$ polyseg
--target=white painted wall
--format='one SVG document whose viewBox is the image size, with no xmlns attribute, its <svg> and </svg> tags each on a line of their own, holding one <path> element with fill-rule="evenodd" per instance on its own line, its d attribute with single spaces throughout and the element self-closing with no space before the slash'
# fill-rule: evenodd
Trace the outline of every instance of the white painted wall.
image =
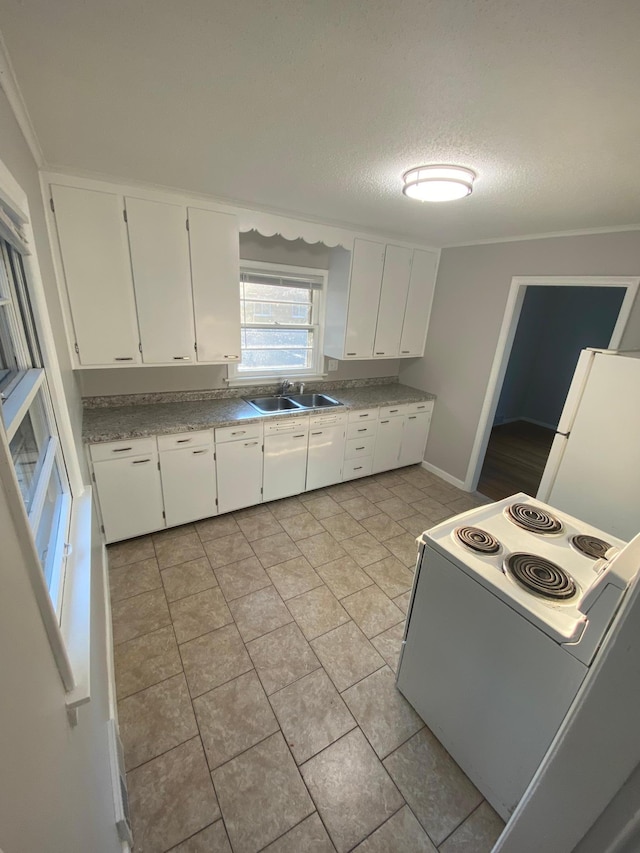
<svg viewBox="0 0 640 853">
<path fill-rule="evenodd" d="M 523 275 L 558 276 L 601 275 L 640 276 L 640 230 L 596 235 L 562 237 L 445 249 L 441 256 L 425 356 L 400 366 L 400 382 L 437 394 L 426 454 L 427 461 L 451 475 L 464 481 L 486 391 L 512 277 Z M 640 298 L 635 303 L 622 343 L 624 349 L 640 349 Z"/>
</svg>

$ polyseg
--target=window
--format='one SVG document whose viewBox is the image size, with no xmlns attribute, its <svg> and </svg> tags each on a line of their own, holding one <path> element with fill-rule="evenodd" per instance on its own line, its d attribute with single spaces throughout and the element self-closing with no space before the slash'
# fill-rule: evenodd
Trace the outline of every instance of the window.
<svg viewBox="0 0 640 853">
<path fill-rule="evenodd" d="M 325 278 L 323 271 L 266 264 L 254 265 L 246 262 L 242 264 L 240 279 L 241 320 L 241 363 L 230 367 L 230 379 L 262 379 L 316 375 L 321 373 L 322 343 L 322 295 Z"/>
</svg>

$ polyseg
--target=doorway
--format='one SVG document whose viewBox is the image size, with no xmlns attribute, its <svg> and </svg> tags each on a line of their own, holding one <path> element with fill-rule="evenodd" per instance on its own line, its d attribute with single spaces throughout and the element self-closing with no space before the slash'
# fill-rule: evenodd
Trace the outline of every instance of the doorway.
<svg viewBox="0 0 640 853">
<path fill-rule="evenodd" d="M 535 496 L 540 482 L 580 351 L 586 347 L 614 349 L 618 347 L 638 286 L 638 279 L 603 279 L 590 277 L 580 280 L 563 278 L 541 279 L 526 277 L 513 280 L 488 390 L 465 485 L 493 500 L 498 500 L 521 490 Z"/>
</svg>

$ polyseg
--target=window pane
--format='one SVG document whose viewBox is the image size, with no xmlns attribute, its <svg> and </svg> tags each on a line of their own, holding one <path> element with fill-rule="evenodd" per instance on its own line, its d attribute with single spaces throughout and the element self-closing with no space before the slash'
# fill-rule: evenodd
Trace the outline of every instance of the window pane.
<svg viewBox="0 0 640 853">
<path fill-rule="evenodd" d="M 292 349 L 280 350 L 267 349 L 269 350 L 252 350 L 243 352 L 243 361 L 238 367 L 240 372 L 267 368 L 271 370 L 298 369 L 311 369 L 313 362 L 311 350 L 296 350 Z"/>
<path fill-rule="evenodd" d="M 47 586 L 51 586 L 52 574 L 56 567 L 54 559 L 47 559 L 54 556 L 53 551 L 58 532 L 64 500 L 64 495 L 60 475 L 56 464 L 52 470 L 43 510 L 35 537 L 36 547 L 45 576 Z"/>
<path fill-rule="evenodd" d="M 29 411 L 20 424 L 10 443 L 10 450 L 22 496 L 27 512 L 30 510 L 38 479 L 38 473 L 48 444 L 49 432 L 47 428 L 40 392 L 34 400 Z"/>
<path fill-rule="evenodd" d="M 274 285 L 251 282 L 243 282 L 243 298 L 248 300 L 257 299 L 262 299 L 277 302 L 300 302 L 305 303 L 310 301 L 311 287 L 286 287 Z"/>
<path fill-rule="evenodd" d="M 242 334 L 242 343 L 243 349 L 262 348 L 268 348 L 309 347 L 313 346 L 313 332 L 308 330 L 301 330 L 270 328 L 263 329 L 243 329 Z"/>
<path fill-rule="evenodd" d="M 4 391 L 13 379 L 19 372 L 19 367 L 17 357 L 11 340 L 6 313 L 7 306 L 0 306 L 0 392 Z"/>
<path fill-rule="evenodd" d="M 299 303 L 279 303 L 252 301 L 244 301 L 242 323 L 275 323 L 309 325 L 311 321 L 311 305 Z"/>
</svg>

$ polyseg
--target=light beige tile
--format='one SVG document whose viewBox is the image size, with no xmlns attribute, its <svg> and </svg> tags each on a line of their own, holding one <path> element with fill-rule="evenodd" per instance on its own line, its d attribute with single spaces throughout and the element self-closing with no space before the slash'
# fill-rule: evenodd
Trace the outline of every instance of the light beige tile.
<svg viewBox="0 0 640 853">
<path fill-rule="evenodd" d="M 403 534 L 405 532 L 400 525 L 384 513 L 383 513 L 363 519 L 362 524 L 374 537 L 378 541 L 383 542 L 387 539 Z"/>
<path fill-rule="evenodd" d="M 417 537 L 434 526 L 435 522 L 426 516 L 419 513 L 413 515 L 399 520 L 398 522 L 408 533 L 414 537 Z"/>
<path fill-rule="evenodd" d="M 195 527 L 193 523 L 189 523 L 181 525 L 167 528 L 163 530 L 155 532 L 151 534 L 154 544 L 184 535 L 195 532 Z"/>
<path fill-rule="evenodd" d="M 304 501 L 306 508 L 317 520 L 324 519 L 332 515 L 338 514 L 342 511 L 338 502 L 328 495 L 319 497 Z"/>
<path fill-rule="evenodd" d="M 386 666 L 351 687 L 341 695 L 379 758 L 384 758 L 422 728 L 424 723 L 395 686 L 395 674 Z"/>
<path fill-rule="evenodd" d="M 133 831 L 136 849 L 148 853 L 162 853 L 220 818 L 220 811 L 199 738 L 195 737 L 132 771 L 127 775 Z M 224 846 L 204 847 L 187 843 L 174 849 L 183 853 L 225 853 Z M 210 838 L 219 838 L 219 831 L 213 836 L 209 834 Z"/>
<path fill-rule="evenodd" d="M 242 532 L 239 532 L 217 538 L 204 543 L 204 549 L 214 571 L 225 566 L 254 556 L 253 550 Z"/>
<path fill-rule="evenodd" d="M 266 692 L 271 694 L 320 667 L 320 663 L 297 625 L 292 623 L 248 643 L 247 648 Z"/>
<path fill-rule="evenodd" d="M 412 588 L 414 573 L 404 565 L 394 556 L 390 556 L 380 561 L 367 566 L 365 571 L 390 598 L 394 598 Z"/>
<path fill-rule="evenodd" d="M 428 516 L 435 524 L 453 515 L 454 511 L 449 507 L 429 497 L 422 497 L 424 499 L 412 502 L 412 505 L 417 512 Z"/>
<path fill-rule="evenodd" d="M 464 496 L 458 497 L 451 501 L 445 501 L 448 508 L 455 514 L 461 513 L 477 507 L 481 505 L 481 500 L 470 495 L 468 496 Z"/>
<path fill-rule="evenodd" d="M 118 712 L 120 732 L 124 748 L 125 764 L 128 771 L 198 734 L 184 674 L 182 673 L 118 701 Z"/>
<path fill-rule="evenodd" d="M 354 622 L 349 622 L 312 641 L 311 645 L 338 691 L 341 692 L 384 665 L 384 661 Z"/>
<path fill-rule="evenodd" d="M 250 506 L 236 511 L 232 514 L 237 520 L 268 513 L 270 512 L 268 503 Z"/>
<path fill-rule="evenodd" d="M 412 504 L 416 501 L 422 500 L 425 496 L 423 492 L 414 485 L 405 482 L 401 485 L 391 487 L 390 491 L 397 497 L 406 503 Z"/>
<path fill-rule="evenodd" d="M 178 643 L 183 643 L 230 623 L 233 619 L 220 588 L 215 588 L 203 591 L 171 603 L 169 606 Z"/>
<path fill-rule="evenodd" d="M 171 566 L 176 565 L 204 556 L 204 550 L 199 537 L 196 532 L 190 532 L 180 536 L 154 542 L 154 546 L 158 563 L 160 569 L 165 569 Z"/>
<path fill-rule="evenodd" d="M 120 699 L 182 672 L 182 664 L 172 625 L 125 642 L 114 647 L 115 678 L 118 698 Z"/>
<path fill-rule="evenodd" d="M 391 669 L 395 672 L 397 671 L 398 660 L 401 648 L 405 625 L 404 621 L 380 634 L 372 639 L 372 643 L 385 660 Z"/>
<path fill-rule="evenodd" d="M 231 624 L 197 638 L 181 646 L 180 651 L 191 696 L 196 697 L 252 669 L 252 663 L 245 646 L 235 625 Z"/>
<path fill-rule="evenodd" d="M 346 540 L 342 543 L 344 548 L 356 562 L 362 568 L 379 561 L 390 555 L 389 552 L 385 546 L 377 541 L 370 533 L 364 533 L 353 538 Z"/>
<path fill-rule="evenodd" d="M 349 614 L 366 636 L 370 638 L 381 633 L 404 619 L 402 612 L 377 586 L 373 585 L 342 599 L 342 604 Z"/>
<path fill-rule="evenodd" d="M 168 601 L 173 601 L 218 586 L 217 580 L 206 557 L 202 557 L 167 569 L 162 572 L 162 580 Z"/>
<path fill-rule="evenodd" d="M 480 794 L 430 731 L 425 727 L 384 760 L 384 765 L 396 783 L 407 802 L 434 844 L 439 845 L 478 806 L 482 799 Z"/>
<path fill-rule="evenodd" d="M 371 578 L 359 568 L 352 558 L 346 555 L 337 559 L 318 567 L 318 573 L 336 597 L 340 599 L 372 584 Z"/>
<path fill-rule="evenodd" d="M 441 503 L 446 504 L 459 499 L 467 499 L 470 497 L 469 493 L 441 480 L 435 483 L 427 483 L 422 488 L 426 496 L 435 499 Z M 467 509 L 472 508 L 475 504 L 467 507 Z"/>
<path fill-rule="evenodd" d="M 264 569 L 281 563 L 300 555 L 300 551 L 286 532 L 266 537 L 253 543 L 253 548 Z"/>
<path fill-rule="evenodd" d="M 281 734 L 278 732 L 214 771 L 213 778 L 228 833 L 235 853 L 254 853 L 278 838 L 314 811 L 314 806 Z"/>
<path fill-rule="evenodd" d="M 107 552 L 109 568 L 114 569 L 132 563 L 155 557 L 155 551 L 153 545 L 153 541 L 151 536 L 145 536 L 113 544 L 107 546 Z"/>
<path fill-rule="evenodd" d="M 389 471 L 374 475 L 372 479 L 376 482 L 381 484 L 388 488 L 392 486 L 401 484 L 403 481 L 401 474 L 402 468 L 400 471 L 396 470 Z"/>
<path fill-rule="evenodd" d="M 270 700 L 283 732 L 297 763 L 301 764 L 357 725 L 348 709 L 323 669 L 319 669 L 270 696 Z"/>
<path fill-rule="evenodd" d="M 306 784 L 317 806 L 321 817 L 339 853 L 346 853 L 367 836 L 404 804 L 399 792 L 359 730 L 355 729 L 308 761 L 301 769 Z"/>
<path fill-rule="evenodd" d="M 322 524 L 327 531 L 338 541 L 355 536 L 361 533 L 365 532 L 365 528 L 349 514 L 345 512 L 323 519 Z"/>
<path fill-rule="evenodd" d="M 413 570 L 416 564 L 418 553 L 418 546 L 415 538 L 408 533 L 406 533 L 385 541 L 385 546 L 407 567 Z"/>
<path fill-rule="evenodd" d="M 306 511 L 304 506 L 298 498 L 295 496 L 268 503 L 268 507 L 276 519 L 281 521 Z"/>
<path fill-rule="evenodd" d="M 404 851 L 408 853 L 437 853 L 436 849 L 409 808 L 405 805 L 363 842 L 354 849 L 353 853 L 400 853 Z"/>
<path fill-rule="evenodd" d="M 231 848 L 225 828 L 223 820 L 218 820 L 216 823 L 212 824 L 205 829 L 192 836 L 176 847 L 171 849 L 171 853 L 232 853 Z"/>
<path fill-rule="evenodd" d="M 278 730 L 278 723 L 258 678 L 254 671 L 251 671 L 195 699 L 193 704 L 209 767 L 214 769 L 257 743 Z"/>
<path fill-rule="evenodd" d="M 357 492 L 362 496 L 374 503 L 389 499 L 393 497 L 393 494 L 383 485 L 372 480 L 365 482 L 361 482 L 355 486 Z"/>
<path fill-rule="evenodd" d="M 284 562 L 268 569 L 268 575 L 281 596 L 285 600 L 322 585 L 322 579 L 311 566 L 305 557 L 301 556 Z"/>
<path fill-rule="evenodd" d="M 349 621 L 349 616 L 340 603 L 325 585 L 288 600 L 287 606 L 307 639 L 310 640 L 344 623 Z"/>
<path fill-rule="evenodd" d="M 244 641 L 247 642 L 265 634 L 292 621 L 292 616 L 273 586 L 270 586 L 230 602 L 230 609 L 239 631 Z"/>
<path fill-rule="evenodd" d="M 219 516 L 210 518 L 202 521 L 196 522 L 195 526 L 198 534 L 202 542 L 220 538 L 240 532 L 240 529 L 234 517 L 229 514 Z"/>
<path fill-rule="evenodd" d="M 264 853 L 335 853 L 335 849 L 317 813 L 314 813 L 274 842 L 264 849 Z"/>
<path fill-rule="evenodd" d="M 324 532 L 303 540 L 298 543 L 300 549 L 309 562 L 314 568 L 338 558 L 345 556 L 345 552 L 342 546 L 327 532 Z"/>
<path fill-rule="evenodd" d="M 487 802 L 483 801 L 477 809 L 454 831 L 440 847 L 441 853 L 490 853 L 504 828 L 504 822 L 496 813 Z"/>
<path fill-rule="evenodd" d="M 237 523 L 248 541 L 252 542 L 259 539 L 282 532 L 282 527 L 270 512 L 254 516 L 238 519 Z"/>
<path fill-rule="evenodd" d="M 153 631 L 170 624 L 171 620 L 165 596 L 163 589 L 156 589 L 118 602 L 114 602 L 112 606 L 112 624 L 114 645 L 123 642 Z"/>
<path fill-rule="evenodd" d="M 270 585 L 270 580 L 256 556 L 251 557 L 217 568 L 215 573 L 226 600 L 230 601 Z"/>
<path fill-rule="evenodd" d="M 282 521 L 282 526 L 291 538 L 296 541 L 324 532 L 324 528 L 315 517 L 305 510 L 305 511 Z"/>
<path fill-rule="evenodd" d="M 359 521 L 372 515 L 378 514 L 379 511 L 376 505 L 362 496 L 350 498 L 341 503 L 342 509 L 348 512 L 355 519 Z"/>
<path fill-rule="evenodd" d="M 110 593 L 112 602 L 119 601 L 163 586 L 156 558 L 151 558 L 139 562 L 128 564 L 119 568 L 112 569 L 109 573 Z"/>
<path fill-rule="evenodd" d="M 415 514 L 415 511 L 411 505 L 405 502 L 398 497 L 394 496 L 377 503 L 378 509 L 393 519 L 397 521 Z"/>
<path fill-rule="evenodd" d="M 402 611 L 406 616 L 410 602 L 411 596 L 411 590 L 408 591 L 400 595 L 393 599 L 395 603 Z"/>
<path fill-rule="evenodd" d="M 340 483 L 326 488 L 326 493 L 338 503 L 342 503 L 346 500 L 353 498 L 359 497 L 358 493 L 354 487 L 354 486 L 349 483 Z"/>
</svg>

